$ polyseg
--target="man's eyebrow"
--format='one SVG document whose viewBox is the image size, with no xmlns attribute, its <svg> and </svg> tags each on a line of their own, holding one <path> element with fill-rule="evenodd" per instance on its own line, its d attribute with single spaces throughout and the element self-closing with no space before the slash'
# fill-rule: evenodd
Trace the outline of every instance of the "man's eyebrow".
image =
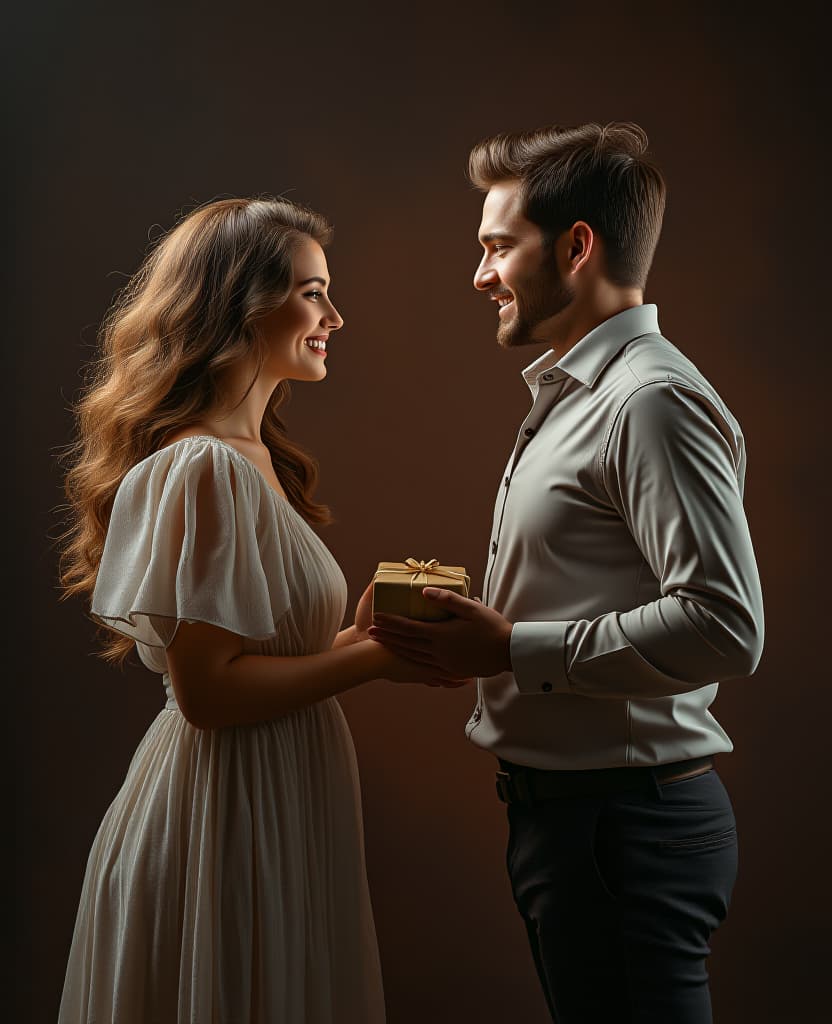
<svg viewBox="0 0 832 1024">
<path fill-rule="evenodd" d="M 318 283 L 325 287 L 327 283 L 324 278 L 314 276 L 299 282 L 300 287 L 301 286 L 314 282 Z"/>
<path fill-rule="evenodd" d="M 499 240 L 504 241 L 515 241 L 514 236 L 510 235 L 509 233 L 496 231 L 498 232 L 490 232 L 480 237 L 479 241 L 484 244 Z"/>
</svg>

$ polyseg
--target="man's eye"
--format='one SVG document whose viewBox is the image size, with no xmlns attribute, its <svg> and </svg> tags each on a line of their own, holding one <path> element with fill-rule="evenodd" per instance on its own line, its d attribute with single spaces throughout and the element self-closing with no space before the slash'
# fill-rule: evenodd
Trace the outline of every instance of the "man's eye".
<svg viewBox="0 0 832 1024">
<path fill-rule="evenodd" d="M 310 297 L 316 300 L 322 297 L 323 293 L 319 290 L 313 290 L 303 294 L 307 297 Z"/>
<path fill-rule="evenodd" d="M 494 252 L 498 253 L 511 247 L 505 244 L 504 244 L 494 244 Z"/>
</svg>

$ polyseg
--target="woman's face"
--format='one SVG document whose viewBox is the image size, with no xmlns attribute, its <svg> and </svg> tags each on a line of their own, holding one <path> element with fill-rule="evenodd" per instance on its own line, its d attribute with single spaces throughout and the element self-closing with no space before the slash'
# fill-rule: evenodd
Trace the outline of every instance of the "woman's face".
<svg viewBox="0 0 832 1024">
<path fill-rule="evenodd" d="M 278 379 L 306 380 L 311 381 L 323 379 L 326 375 L 325 363 L 329 336 L 344 323 L 328 296 L 329 276 L 325 255 L 320 245 L 308 237 L 298 247 L 293 262 L 293 282 L 289 296 L 281 306 L 260 319 L 258 326 L 268 345 L 269 353 L 266 363 L 268 370 Z"/>
</svg>

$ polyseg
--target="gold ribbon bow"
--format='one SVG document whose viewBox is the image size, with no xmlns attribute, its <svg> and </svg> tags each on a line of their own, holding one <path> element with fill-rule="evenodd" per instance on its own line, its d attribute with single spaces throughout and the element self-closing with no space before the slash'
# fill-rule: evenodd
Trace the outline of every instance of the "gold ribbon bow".
<svg viewBox="0 0 832 1024">
<path fill-rule="evenodd" d="M 404 562 L 407 568 L 400 569 L 387 569 L 379 570 L 375 573 L 374 580 L 384 574 L 410 574 L 410 585 L 411 589 L 416 586 L 419 575 L 424 576 L 424 585 L 428 585 L 428 576 L 431 575 L 463 580 L 465 585 L 465 596 L 467 596 L 470 589 L 470 578 L 467 574 L 455 572 L 440 565 L 437 559 L 431 559 L 426 562 L 409 557 Z"/>
</svg>

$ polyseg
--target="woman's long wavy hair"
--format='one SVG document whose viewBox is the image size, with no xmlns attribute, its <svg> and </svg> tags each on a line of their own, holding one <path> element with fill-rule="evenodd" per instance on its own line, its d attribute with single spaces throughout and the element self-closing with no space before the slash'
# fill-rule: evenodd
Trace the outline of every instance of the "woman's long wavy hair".
<svg viewBox="0 0 832 1024">
<path fill-rule="evenodd" d="M 266 357 L 266 343 L 256 328 L 258 319 L 283 304 L 293 284 L 293 256 L 300 242 L 310 237 L 323 246 L 331 240 L 331 227 L 321 215 L 283 198 L 217 200 L 191 212 L 160 240 L 116 300 L 100 328 L 100 356 L 89 365 L 81 397 L 74 406 L 76 437 L 60 458 L 68 467 L 65 477 L 69 527 L 59 538 L 61 599 L 93 593 L 115 494 L 127 471 L 164 445 L 166 437 L 194 426 L 221 406 L 224 396 L 217 384 L 222 373 L 240 361 L 254 358 L 253 385 Z M 328 508 L 311 500 L 318 474 L 316 462 L 289 438 L 277 411 L 290 392 L 285 380 L 274 391 L 263 417 L 261 437 L 291 504 L 311 524 L 331 522 Z M 104 660 L 121 663 L 133 647 L 133 640 L 102 630 Z"/>
</svg>

